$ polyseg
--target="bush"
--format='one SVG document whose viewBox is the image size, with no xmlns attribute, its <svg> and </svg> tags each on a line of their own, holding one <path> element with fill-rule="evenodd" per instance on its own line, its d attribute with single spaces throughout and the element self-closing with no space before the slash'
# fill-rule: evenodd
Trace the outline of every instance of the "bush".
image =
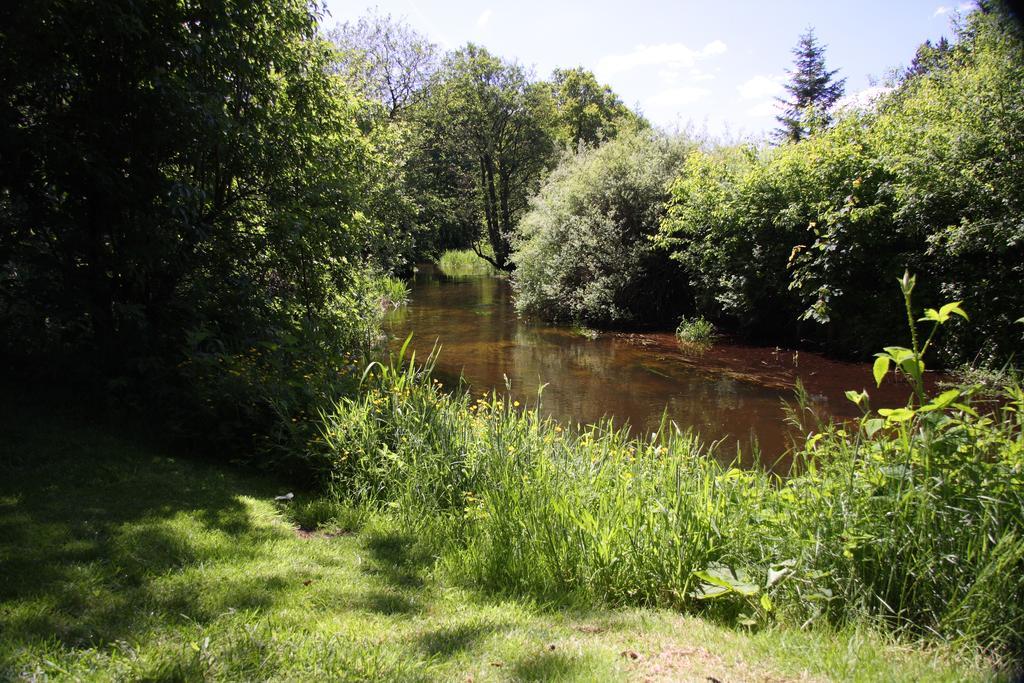
<svg viewBox="0 0 1024 683">
<path fill-rule="evenodd" d="M 676 319 L 687 301 L 677 269 L 664 252 L 657 250 L 649 240 L 657 231 L 667 197 L 667 188 L 691 144 L 684 139 L 671 139 L 649 131 L 626 132 L 596 149 L 585 148 L 564 158 L 534 198 L 531 208 L 518 226 L 512 259 L 516 266 L 512 281 L 518 309 L 547 319 L 607 326 L 631 323 L 656 323 Z"/>
<path fill-rule="evenodd" d="M 771 343 L 814 341 L 836 354 L 863 357 L 888 339 L 903 312 L 884 295 L 884 285 L 908 267 L 925 276 L 931 287 L 921 293 L 925 301 L 960 300 L 974 312 L 975 325 L 950 330 L 938 350 L 945 363 L 971 361 L 979 353 L 986 362 L 998 362 L 1023 349 L 1024 336 L 1010 323 L 1024 311 L 1024 235 L 1019 218 L 1024 210 L 1024 155 L 1018 153 L 1024 140 L 1024 48 L 1017 29 L 997 12 L 972 12 L 952 53 L 933 68 L 913 75 L 873 111 L 847 111 L 833 127 L 800 142 L 766 150 L 727 149 L 691 154 L 672 189 L 672 199 L 658 240 L 685 269 L 699 313 L 734 328 L 750 338 Z"/>
<path fill-rule="evenodd" d="M 313 318 L 301 318 L 297 329 L 274 329 L 264 336 L 240 340 L 221 335 L 213 325 L 197 328 L 188 335 L 187 356 L 179 368 L 184 400 L 174 413 L 180 433 L 190 437 L 200 436 L 204 448 L 233 451 L 238 458 L 289 471 L 304 478 L 311 478 L 302 458 L 318 431 L 318 414 L 341 395 L 355 394 L 359 378 L 356 371 L 370 352 L 381 345 L 381 322 L 394 297 L 407 290 L 403 282 L 372 269 L 351 272 L 340 293 Z"/>
</svg>

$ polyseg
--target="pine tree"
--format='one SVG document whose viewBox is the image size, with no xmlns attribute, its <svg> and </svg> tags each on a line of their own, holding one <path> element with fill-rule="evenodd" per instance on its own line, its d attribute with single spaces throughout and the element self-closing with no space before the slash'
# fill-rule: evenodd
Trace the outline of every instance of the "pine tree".
<svg viewBox="0 0 1024 683">
<path fill-rule="evenodd" d="M 827 71 L 824 58 L 825 46 L 818 44 L 812 28 L 808 28 L 792 51 L 795 58 L 793 69 L 788 71 L 790 82 L 784 87 L 789 94 L 788 98 L 777 98 L 786 106 L 785 113 L 776 119 L 782 124 L 776 131 L 776 138 L 782 142 L 796 142 L 806 137 L 810 133 L 812 120 L 826 125 L 829 121 L 829 110 L 844 93 L 845 78 L 833 80 L 837 70 Z"/>
</svg>

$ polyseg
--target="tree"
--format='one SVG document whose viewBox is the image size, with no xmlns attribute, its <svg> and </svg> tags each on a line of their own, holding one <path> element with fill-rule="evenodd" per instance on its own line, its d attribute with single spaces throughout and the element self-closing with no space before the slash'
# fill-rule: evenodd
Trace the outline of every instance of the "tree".
<svg viewBox="0 0 1024 683">
<path fill-rule="evenodd" d="M 529 80 L 525 71 L 517 64 L 500 59 L 481 47 L 470 44 L 448 56 L 433 86 L 427 115 L 442 156 L 451 160 L 461 172 L 464 186 L 470 173 L 477 193 L 477 210 L 483 215 L 485 231 L 493 255 L 488 255 L 476 244 L 477 253 L 500 269 L 509 270 L 510 238 L 515 225 L 527 207 L 529 198 L 537 188 L 542 172 L 553 162 L 555 111 L 549 88 Z"/>
<path fill-rule="evenodd" d="M 671 138 L 650 130 L 628 130 L 598 147 L 585 147 L 565 153 L 560 164 L 547 177 L 518 226 L 513 259 L 517 266 L 513 278 L 517 309 L 550 319 L 600 325 L 676 323 L 688 300 L 685 283 L 679 277 L 681 270 L 651 240 L 658 230 L 668 196 L 668 186 L 694 144 L 686 138 Z"/>
<path fill-rule="evenodd" d="M 437 67 L 437 46 L 403 22 L 394 19 L 390 16 L 371 12 L 354 23 L 348 22 L 329 32 L 328 37 L 339 49 L 337 70 L 351 86 L 369 98 L 380 102 L 385 108 L 389 117 L 394 118 L 420 97 Z"/>
<path fill-rule="evenodd" d="M 829 71 L 825 65 L 825 46 L 818 44 L 812 28 L 808 28 L 792 52 L 795 58 L 793 70 L 789 70 L 790 82 L 784 87 L 789 94 L 789 98 L 779 98 L 779 102 L 785 105 L 785 113 L 776 119 L 783 125 L 776 131 L 776 139 L 785 142 L 796 142 L 808 136 L 816 125 L 827 125 L 830 119 L 829 110 L 844 93 L 845 79 L 833 80 L 838 70 Z"/>
<path fill-rule="evenodd" d="M 622 128 L 640 125 L 645 122 L 627 107 L 609 86 L 599 83 L 593 73 L 580 67 L 570 69 L 556 69 L 552 75 L 551 85 L 553 97 L 558 113 L 558 135 L 564 143 L 574 147 L 580 141 L 592 145 L 615 136 Z"/>
<path fill-rule="evenodd" d="M 929 39 L 919 46 L 910 65 L 904 72 L 902 76 L 903 81 L 941 69 L 952 52 L 951 46 L 946 37 L 942 37 L 933 45 Z"/>
<path fill-rule="evenodd" d="M 4 6 L 0 11 L 4 47 L 0 52 L 0 249 L 0 349 L 35 367 L 78 369 L 139 387 L 197 386 L 183 379 L 185 362 L 199 346 L 226 354 L 262 345 L 295 352 L 277 364 L 282 368 L 304 366 L 352 348 L 352 326 L 362 314 L 348 297 L 363 262 L 376 259 L 376 245 L 385 239 L 374 208 L 388 195 L 380 150 L 389 131 L 367 125 L 367 104 L 330 73 L 331 46 L 319 38 L 317 8 L 304 0 L 257 0 L 235 4 L 110 1 L 100 13 L 90 0 L 71 0 L 37 6 Z"/>
</svg>

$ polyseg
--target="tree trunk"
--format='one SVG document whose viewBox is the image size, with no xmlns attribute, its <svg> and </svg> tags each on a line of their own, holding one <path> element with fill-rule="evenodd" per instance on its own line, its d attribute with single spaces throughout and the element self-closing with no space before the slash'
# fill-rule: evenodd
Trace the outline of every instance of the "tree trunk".
<svg viewBox="0 0 1024 683">
<path fill-rule="evenodd" d="M 508 262 L 508 245 L 503 235 L 498 214 L 498 199 L 495 184 L 493 158 L 485 154 L 481 159 L 482 180 L 485 203 L 485 210 L 489 240 L 494 253 L 494 265 L 500 269 L 509 271 Z"/>
</svg>

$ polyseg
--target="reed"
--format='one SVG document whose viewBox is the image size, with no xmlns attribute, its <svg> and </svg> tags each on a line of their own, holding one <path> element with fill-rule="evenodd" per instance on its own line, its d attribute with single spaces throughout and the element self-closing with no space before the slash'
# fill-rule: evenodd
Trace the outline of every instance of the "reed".
<svg viewBox="0 0 1024 683">
<path fill-rule="evenodd" d="M 454 278 L 484 277 L 489 276 L 493 277 L 498 275 L 499 271 L 490 263 L 476 254 L 473 250 L 449 250 L 442 253 L 437 262 L 438 267 L 446 276 Z"/>
</svg>

